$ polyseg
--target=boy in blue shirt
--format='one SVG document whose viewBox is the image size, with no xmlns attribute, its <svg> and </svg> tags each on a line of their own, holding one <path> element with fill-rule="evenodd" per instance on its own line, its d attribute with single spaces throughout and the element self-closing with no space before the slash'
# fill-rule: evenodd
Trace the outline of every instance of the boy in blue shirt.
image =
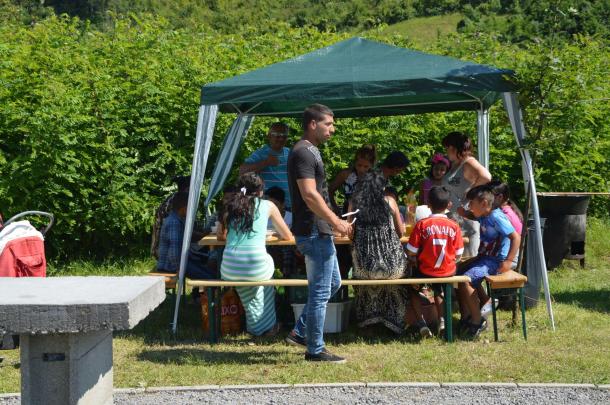
<svg viewBox="0 0 610 405">
<path fill-rule="evenodd" d="M 486 276 L 500 274 L 510 270 L 514 259 L 518 252 L 520 241 L 520 236 L 511 224 L 508 218 L 499 208 L 493 208 L 494 194 L 490 187 L 484 185 L 470 189 L 466 196 L 469 201 L 470 211 L 480 224 L 480 245 L 478 254 L 474 260 L 467 264 L 461 272 L 472 279 L 470 283 L 459 284 L 458 293 L 462 315 L 461 323 L 467 326 L 467 335 L 471 338 L 477 338 L 487 325 L 480 312 L 481 302 L 476 290 Z M 483 304 L 488 300 L 484 297 Z"/>
</svg>

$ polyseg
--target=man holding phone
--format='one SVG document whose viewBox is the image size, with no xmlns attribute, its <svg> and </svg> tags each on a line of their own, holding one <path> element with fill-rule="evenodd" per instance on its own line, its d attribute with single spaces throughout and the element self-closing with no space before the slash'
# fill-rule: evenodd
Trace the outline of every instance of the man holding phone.
<svg viewBox="0 0 610 405">
<path fill-rule="evenodd" d="M 288 185 L 287 170 L 287 161 L 290 150 L 286 145 L 289 129 L 287 125 L 281 122 L 277 122 L 271 125 L 267 134 L 268 143 L 251 154 L 239 168 L 240 175 L 249 172 L 255 172 L 261 176 L 265 184 L 265 191 L 273 187 L 279 187 L 284 191 L 286 199 L 285 204 L 286 210 L 291 211 L 292 207 Z"/>
</svg>

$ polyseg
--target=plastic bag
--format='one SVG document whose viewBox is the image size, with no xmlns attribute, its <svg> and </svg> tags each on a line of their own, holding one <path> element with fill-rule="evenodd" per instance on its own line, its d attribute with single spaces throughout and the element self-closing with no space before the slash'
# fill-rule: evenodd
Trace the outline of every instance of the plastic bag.
<svg viewBox="0 0 610 405">
<path fill-rule="evenodd" d="M 223 291 L 221 296 L 220 325 L 220 332 L 221 336 L 233 334 L 240 334 L 243 330 L 245 312 L 243 306 L 235 288 L 231 287 Z M 202 294 L 200 298 L 202 325 L 202 329 L 205 334 L 209 334 L 209 307 L 207 294 Z"/>
</svg>

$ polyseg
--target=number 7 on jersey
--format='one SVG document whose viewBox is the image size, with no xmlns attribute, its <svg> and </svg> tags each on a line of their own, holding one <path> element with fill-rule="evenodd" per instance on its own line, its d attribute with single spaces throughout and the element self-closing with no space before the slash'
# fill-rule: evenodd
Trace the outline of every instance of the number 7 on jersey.
<svg viewBox="0 0 610 405">
<path fill-rule="evenodd" d="M 439 268 L 443 262 L 445 255 L 445 248 L 448 240 L 444 239 L 433 238 L 433 245 L 437 246 L 441 246 L 441 251 L 436 261 L 434 268 Z"/>
</svg>

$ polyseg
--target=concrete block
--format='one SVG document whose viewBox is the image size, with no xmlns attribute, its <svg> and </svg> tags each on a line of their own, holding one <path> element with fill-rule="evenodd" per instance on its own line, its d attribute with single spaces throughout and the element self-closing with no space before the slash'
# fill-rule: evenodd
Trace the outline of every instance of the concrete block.
<svg viewBox="0 0 610 405">
<path fill-rule="evenodd" d="M 27 335 L 21 335 L 21 382 L 22 402 L 29 404 L 111 404 L 113 388 L 112 331 L 95 331 L 76 334 L 62 334 L 33 336 Z"/>
<path fill-rule="evenodd" d="M 165 299 L 164 283 L 162 277 L 62 277 L 40 278 L 3 278 L 0 284 L 0 333 L 28 334 L 73 333 L 103 330 L 121 330 L 133 328 Z"/>
<path fill-rule="evenodd" d="M 113 386 L 112 331 L 133 328 L 165 299 L 165 287 L 163 277 L 68 277 L 46 278 L 3 278 L 0 284 L 0 335 L 7 333 L 19 334 L 21 341 L 21 402 L 28 404 L 112 404 Z"/>
</svg>

